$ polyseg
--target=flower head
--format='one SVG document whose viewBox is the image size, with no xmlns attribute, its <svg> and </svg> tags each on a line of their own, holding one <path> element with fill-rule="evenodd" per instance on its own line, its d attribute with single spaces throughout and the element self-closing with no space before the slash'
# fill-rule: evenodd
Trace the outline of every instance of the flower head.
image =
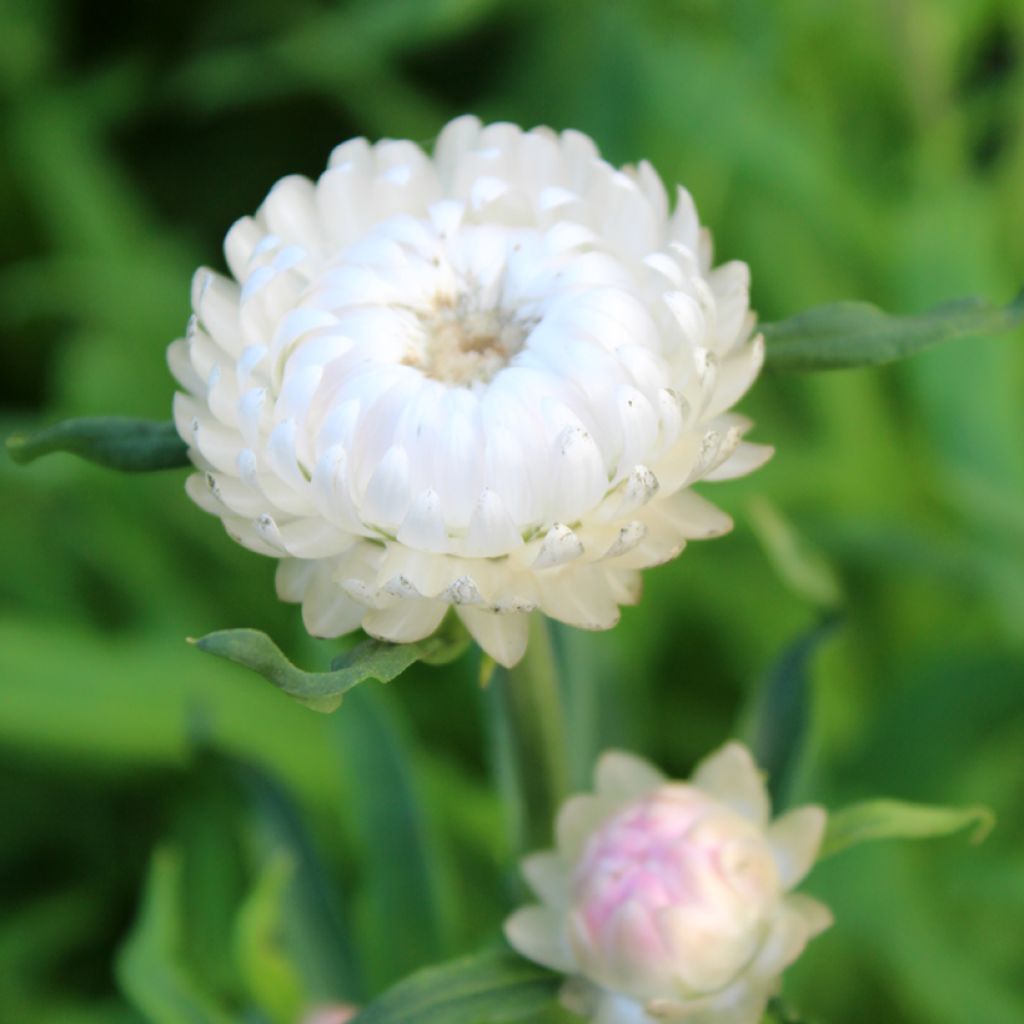
<svg viewBox="0 0 1024 1024">
<path fill-rule="evenodd" d="M 607 752 L 597 764 L 595 794 L 570 797 L 558 815 L 556 849 L 526 858 L 523 872 L 543 904 L 518 910 L 506 923 L 507 939 L 522 955 L 572 976 L 562 993 L 566 1004 L 602 1024 L 648 1024 L 660 1020 L 683 1020 L 690 1024 L 757 1024 L 784 968 L 797 958 L 809 939 L 832 923 L 828 909 L 808 896 L 789 893 L 813 865 L 823 835 L 826 813 L 816 805 L 798 808 L 769 823 L 768 797 L 748 750 L 732 742 L 701 763 L 690 782 L 669 782 L 649 763 L 622 752 Z"/>
<path fill-rule="evenodd" d="M 197 467 L 188 492 L 243 545 L 280 560 L 276 588 L 283 599 L 302 603 L 305 626 L 316 636 L 337 636 L 361 626 L 373 636 L 404 643 L 428 636 L 452 606 L 484 649 L 506 666 L 519 660 L 526 642 L 526 614 L 534 609 L 577 627 L 607 629 L 639 594 L 639 569 L 673 558 L 689 540 L 725 533 L 730 519 L 690 489 L 695 482 L 736 476 L 755 468 L 771 451 L 741 440 L 750 423 L 729 411 L 754 380 L 764 359 L 761 338 L 751 339 L 747 267 L 735 262 L 712 268 L 710 243 L 687 192 L 679 188 L 673 207 L 649 164 L 615 170 L 583 134 L 491 124 L 465 116 L 445 126 L 430 157 L 413 142 L 352 140 L 338 147 L 317 183 L 295 175 L 278 182 L 256 214 L 233 225 L 224 243 L 232 279 L 202 269 L 195 278 L 189 335 L 170 346 L 169 363 L 184 391 L 175 397 L 176 423 Z"/>
</svg>

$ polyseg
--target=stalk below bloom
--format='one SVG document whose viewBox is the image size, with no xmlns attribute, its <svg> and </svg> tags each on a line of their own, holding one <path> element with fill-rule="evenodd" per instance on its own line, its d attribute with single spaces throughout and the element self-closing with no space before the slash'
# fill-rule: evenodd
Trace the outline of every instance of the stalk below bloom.
<svg viewBox="0 0 1024 1024">
<path fill-rule="evenodd" d="M 238 220 L 224 242 L 231 279 L 203 269 L 195 277 L 189 333 L 169 348 L 169 364 L 184 391 L 175 397 L 175 420 L 198 471 L 188 482 L 188 493 L 246 547 L 280 560 L 276 586 L 282 599 L 301 603 L 308 632 L 332 638 L 360 627 L 382 639 L 407 643 L 429 635 L 452 606 L 481 646 L 501 664 L 513 665 L 524 651 L 530 610 L 587 629 L 608 629 L 640 594 L 639 570 L 677 556 L 688 540 L 724 534 L 731 520 L 690 489 L 698 481 L 731 478 L 755 469 L 771 451 L 743 440 L 750 423 L 730 411 L 758 375 L 764 352 L 748 307 L 748 268 L 736 261 L 713 269 L 710 241 L 685 190 L 677 190 L 674 207 L 649 164 L 616 170 L 580 132 L 528 131 L 464 116 L 444 127 L 431 157 L 411 142 L 350 140 L 337 148 L 318 182 L 292 176 L 276 184 L 255 216 Z"/>
<path fill-rule="evenodd" d="M 824 832 L 826 813 L 817 806 L 800 807 L 769 823 L 768 797 L 748 750 L 732 742 L 700 764 L 690 782 L 669 782 L 647 762 L 620 752 L 605 753 L 596 768 L 596 794 L 571 797 L 558 816 L 556 850 L 529 856 L 523 863 L 524 874 L 543 904 L 520 909 L 504 926 L 509 941 L 522 955 L 572 976 L 562 991 L 565 1004 L 599 1024 L 646 1024 L 661 1020 L 682 1020 L 692 1024 L 757 1024 L 784 968 L 799 956 L 809 939 L 831 925 L 831 912 L 812 898 L 790 892 L 814 863 Z"/>
</svg>

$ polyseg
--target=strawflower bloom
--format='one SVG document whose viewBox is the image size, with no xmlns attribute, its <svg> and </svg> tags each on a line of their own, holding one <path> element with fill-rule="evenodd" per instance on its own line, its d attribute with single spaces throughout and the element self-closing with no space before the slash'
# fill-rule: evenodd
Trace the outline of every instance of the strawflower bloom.
<svg viewBox="0 0 1024 1024">
<path fill-rule="evenodd" d="M 308 632 L 330 638 L 361 627 L 378 638 L 405 643 L 429 636 L 452 606 L 479 644 L 498 662 L 511 666 L 525 651 L 528 613 L 535 609 L 578 628 L 608 629 L 640 594 L 639 570 L 675 557 L 688 540 L 727 532 L 731 520 L 691 489 L 694 482 L 738 477 L 762 463 L 771 450 L 742 440 L 750 422 L 729 411 L 758 375 L 764 352 L 748 307 L 748 267 L 736 261 L 712 268 L 711 244 L 687 192 L 678 188 L 673 205 L 650 164 L 615 169 L 580 132 L 487 125 L 468 115 L 445 126 L 430 156 L 412 142 L 351 140 L 337 147 L 318 182 L 294 175 L 277 182 L 255 216 L 239 219 L 225 239 L 230 278 L 202 269 L 195 276 L 188 336 L 171 344 L 168 361 L 183 390 L 175 399 L 176 424 L 199 472 L 189 479 L 188 493 L 246 547 L 280 560 L 276 586 L 282 600 L 301 602 Z"/>
<path fill-rule="evenodd" d="M 789 892 L 813 866 L 823 835 L 827 815 L 816 805 L 797 808 L 770 822 L 768 796 L 748 749 L 734 741 L 701 762 L 689 782 L 670 781 L 646 761 L 621 752 L 607 752 L 597 764 L 594 794 L 572 796 L 558 813 L 556 849 L 527 857 L 523 863 L 524 876 L 543 903 L 518 910 L 505 924 L 507 939 L 524 956 L 571 976 L 561 992 L 564 1004 L 599 1024 L 648 1024 L 673 1019 L 693 1024 L 758 1024 L 784 968 L 799 956 L 808 940 L 832 924 L 829 909 L 809 896 Z"/>
</svg>

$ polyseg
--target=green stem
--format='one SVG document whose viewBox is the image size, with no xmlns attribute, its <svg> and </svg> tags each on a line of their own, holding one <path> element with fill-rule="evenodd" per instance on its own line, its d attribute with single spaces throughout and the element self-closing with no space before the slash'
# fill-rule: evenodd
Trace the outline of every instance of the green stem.
<svg viewBox="0 0 1024 1024">
<path fill-rule="evenodd" d="M 548 622 L 540 613 L 531 615 L 529 642 L 525 656 L 513 669 L 496 671 L 491 684 L 497 713 L 499 738 L 505 754 L 505 775 L 514 805 L 516 847 L 521 853 L 548 848 L 552 843 L 554 819 L 560 804 L 568 792 L 568 764 L 565 715 L 557 664 Z"/>
</svg>

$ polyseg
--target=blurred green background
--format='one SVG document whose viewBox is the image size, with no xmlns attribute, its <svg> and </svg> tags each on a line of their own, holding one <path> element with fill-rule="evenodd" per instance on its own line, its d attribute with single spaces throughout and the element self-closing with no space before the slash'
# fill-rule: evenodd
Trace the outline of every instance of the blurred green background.
<svg viewBox="0 0 1024 1024">
<path fill-rule="evenodd" d="M 767 321 L 834 298 L 863 298 L 904 313 L 969 293 L 1007 301 L 1024 278 L 1024 4 L 1012 0 L 592 1 L 536 0 L 183 0 L 175 2 L 0 0 L 0 412 L 2 433 L 89 413 L 167 417 L 172 389 L 163 350 L 184 329 L 192 268 L 219 261 L 224 230 L 286 172 L 319 173 L 333 144 L 355 134 L 429 139 L 455 113 L 586 130 L 616 163 L 649 157 L 667 180 L 687 183 L 723 257 L 751 263 L 754 305 Z M 117 986 L 113 960 L 135 921 L 155 848 L 148 931 L 121 960 L 129 996 L 138 961 L 168 999 L 186 992 L 207 1015 L 154 1020 L 286 1021 L 310 1002 L 367 997 L 414 967 L 492 942 L 514 895 L 503 812 L 492 785 L 486 708 L 472 655 L 447 670 L 417 668 L 387 689 L 368 685 L 329 718 L 293 705 L 256 677 L 187 647 L 183 638 L 234 625 L 267 629 L 303 665 L 323 666 L 330 648 L 303 638 L 297 611 L 274 601 L 271 562 L 239 549 L 183 496 L 181 472 L 129 479 L 57 455 L 24 471 L 0 459 L 0 1020 L 7 1024 L 126 1024 L 143 1018 Z M 818 868 L 808 886 L 834 907 L 839 924 L 813 945 L 787 981 L 787 998 L 809 1021 L 1019 1024 L 1024 1012 L 1024 349 L 1021 336 L 960 342 L 895 367 L 799 379 L 765 376 L 744 406 L 779 453 L 755 478 L 712 490 L 738 520 L 736 532 L 646 576 L 646 598 L 608 635 L 567 634 L 575 780 L 582 785 L 594 751 L 613 743 L 642 751 L 679 775 L 732 732 L 760 678 L 817 613 L 779 574 L 751 528 L 750 500 L 762 494 L 834 565 L 845 593 L 846 621 L 815 658 L 812 746 L 797 794 L 836 805 L 869 795 L 993 806 L 1001 824 L 982 847 L 954 839 L 853 850 Z"/>
</svg>

